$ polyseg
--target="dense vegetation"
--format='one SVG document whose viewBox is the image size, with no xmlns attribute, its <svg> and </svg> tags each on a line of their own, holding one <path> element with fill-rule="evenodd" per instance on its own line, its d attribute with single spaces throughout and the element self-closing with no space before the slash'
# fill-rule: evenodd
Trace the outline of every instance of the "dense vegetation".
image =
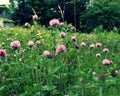
<svg viewBox="0 0 120 96">
<path fill-rule="evenodd" d="M 31 15 L 32 17 L 33 13 L 32 7 L 35 11 L 39 18 L 39 23 L 43 25 L 48 25 L 49 20 L 53 18 L 60 18 L 61 21 L 66 21 L 69 23 L 71 23 L 79 29 L 80 31 L 85 32 L 90 32 L 95 28 L 102 25 L 104 29 L 106 29 L 109 31 L 113 29 L 113 27 L 118 27 L 116 28 L 120 29 L 120 5 L 120 1 L 118 0 L 10 0 L 11 4 L 9 8 L 10 10 L 11 8 L 12 17 L 17 23 L 18 24 L 23 24 L 27 22 L 29 22 L 29 24 L 32 20 Z M 18 3 L 15 3 L 16 2 Z"/>
<path fill-rule="evenodd" d="M 114 0 L 109 1 L 111 0 L 101 0 L 103 1 L 99 0 L 94 0 L 94 2 L 92 6 L 89 6 L 87 10 L 85 11 L 87 12 L 84 12 L 81 18 L 82 18 L 82 22 L 86 23 L 84 24 L 83 25 L 83 29 L 87 30 L 85 29 L 89 30 L 90 33 L 91 29 L 93 29 L 97 27 L 98 26 L 102 25 L 103 27 L 103 29 L 105 29 L 109 31 L 113 29 L 114 27 L 118 27 L 116 28 L 120 29 L 120 13 L 119 9 L 120 11 L 120 5 L 119 7 L 120 1 Z"/>
<path fill-rule="evenodd" d="M 94 32 L 90 34 L 80 34 L 76 33 L 74 27 L 69 24 L 55 25 L 59 23 L 58 20 L 54 19 L 50 23 L 51 26 L 48 28 L 43 27 L 34 22 L 34 25 L 26 24 L 27 28 L 25 27 L 18 27 L 2 29 L 0 31 L 0 89 L 0 95 L 3 96 L 89 96 L 110 96 L 112 93 L 112 96 L 119 96 L 120 92 L 120 73 L 119 75 L 120 61 L 119 59 L 120 55 L 120 41 L 119 34 L 114 31 L 108 32 L 104 30 L 104 32 L 100 29 L 94 29 Z M 56 24 L 54 21 L 56 20 Z"/>
<path fill-rule="evenodd" d="M 0 26 L 0 95 L 3 96 L 119 96 L 120 92 L 120 38 L 119 29 L 120 23 L 120 1 L 118 0 L 66 0 L 10 0 L 10 4 L 9 9 L 13 19 L 18 25 L 20 24 L 24 26 L 4 27 Z"/>
</svg>

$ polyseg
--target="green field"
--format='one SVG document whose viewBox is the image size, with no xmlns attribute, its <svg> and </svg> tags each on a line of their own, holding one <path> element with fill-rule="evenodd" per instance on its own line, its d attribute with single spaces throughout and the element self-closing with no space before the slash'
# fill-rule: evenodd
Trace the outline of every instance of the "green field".
<svg viewBox="0 0 120 96">
<path fill-rule="evenodd" d="M 29 27 L 25 27 L 1 28 L 0 33 L 0 95 L 3 96 L 120 96 L 120 76 L 119 72 L 120 64 L 120 35 L 116 32 L 112 31 L 110 32 L 98 30 L 94 30 L 91 34 L 85 34 L 78 32 L 70 30 L 71 25 L 60 26 L 56 26 L 47 28 L 36 24 Z M 17 41 L 17 44 L 11 44 L 11 42 L 14 43 L 14 41 Z M 62 32 L 66 34 L 61 36 Z"/>
</svg>

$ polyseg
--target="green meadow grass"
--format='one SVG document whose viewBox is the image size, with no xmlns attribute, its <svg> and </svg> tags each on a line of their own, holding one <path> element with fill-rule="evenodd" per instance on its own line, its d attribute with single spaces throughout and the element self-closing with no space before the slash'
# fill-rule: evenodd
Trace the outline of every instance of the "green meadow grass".
<svg viewBox="0 0 120 96">
<path fill-rule="evenodd" d="M 26 27 L 17 27 L 1 29 L 0 32 L 0 50 L 5 49 L 7 53 L 7 56 L 0 56 L 0 60 L 2 61 L 0 65 L 0 95 L 3 96 L 65 96 L 65 94 L 69 96 L 119 96 L 120 92 L 120 76 L 119 72 L 120 64 L 120 36 L 118 33 L 110 32 L 103 32 L 87 34 L 79 33 L 71 31 L 66 28 L 57 27 L 55 28 L 46 28 L 41 26 L 35 25 L 37 26 L 33 26 L 25 28 Z M 65 45 L 66 49 L 66 52 L 61 52 L 60 54 L 56 54 L 56 49 L 55 51 L 57 45 Z M 13 49 L 10 45 L 11 42 L 16 40 L 20 41 L 21 46 L 17 49 Z M 29 41 L 33 41 L 34 43 L 39 40 L 42 43 L 39 45 L 34 44 L 31 48 L 27 45 Z M 52 57 L 48 57 L 43 55 L 43 53 L 46 49 L 52 53 Z M 113 63 L 109 65 L 102 64 L 104 59 L 110 59 Z M 103 46 L 92 48 L 90 48 L 91 43 L 92 44 L 96 45 L 96 43 L 101 43 Z M 67 34 L 64 38 L 60 37 L 60 32 L 63 31 Z M 76 41 L 71 41 L 71 36 L 76 36 Z M 103 48 L 108 48 L 109 52 L 103 52 Z M 87 46 L 80 46 L 83 41 Z M 96 54 L 101 54 L 98 58 Z M 24 51 L 25 52 L 21 52 L 21 50 Z"/>
</svg>

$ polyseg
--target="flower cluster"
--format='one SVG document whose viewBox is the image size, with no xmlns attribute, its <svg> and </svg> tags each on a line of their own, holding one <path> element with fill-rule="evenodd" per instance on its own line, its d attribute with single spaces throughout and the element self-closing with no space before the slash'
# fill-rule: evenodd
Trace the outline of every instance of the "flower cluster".
<svg viewBox="0 0 120 96">
<path fill-rule="evenodd" d="M 66 35 L 66 33 L 65 32 L 61 32 L 60 34 L 61 35 L 59 36 L 64 38 Z"/>
<path fill-rule="evenodd" d="M 72 36 L 71 39 L 72 41 L 76 41 L 76 36 Z"/>
<path fill-rule="evenodd" d="M 104 52 L 108 52 L 110 50 L 108 48 L 104 48 L 103 51 Z"/>
<path fill-rule="evenodd" d="M 100 43 L 96 43 L 96 47 L 101 47 L 103 45 Z"/>
<path fill-rule="evenodd" d="M 28 44 L 29 47 L 31 47 L 35 44 L 34 43 L 33 41 L 29 41 Z"/>
<path fill-rule="evenodd" d="M 17 40 L 12 42 L 11 41 L 10 46 L 13 47 L 15 49 L 19 48 L 21 45 L 19 41 Z"/>
<path fill-rule="evenodd" d="M 33 20 L 38 19 L 38 17 L 35 13 L 35 15 L 33 15 L 32 19 L 33 17 Z"/>
<path fill-rule="evenodd" d="M 112 60 L 106 59 L 105 58 L 102 62 L 103 64 L 108 65 L 109 65 L 113 63 Z"/>
<path fill-rule="evenodd" d="M 50 20 L 49 24 L 51 25 L 49 26 L 54 26 L 59 24 L 61 22 L 57 19 L 52 19 L 53 20 Z"/>
<path fill-rule="evenodd" d="M 46 50 L 43 52 L 43 56 L 50 57 L 52 57 L 52 53 L 50 51 Z"/>
<path fill-rule="evenodd" d="M 96 47 L 95 46 L 94 44 L 93 44 L 92 44 L 89 46 L 91 49 Z"/>
<path fill-rule="evenodd" d="M 85 47 L 87 45 L 85 44 L 87 43 L 83 42 L 82 41 L 81 46 Z"/>
<path fill-rule="evenodd" d="M 66 52 L 66 47 L 63 45 L 58 45 L 56 48 L 56 54 L 58 54 L 62 52 Z"/>
<path fill-rule="evenodd" d="M 6 50 L 2 49 L 0 49 L 0 56 L 7 56 Z"/>
</svg>

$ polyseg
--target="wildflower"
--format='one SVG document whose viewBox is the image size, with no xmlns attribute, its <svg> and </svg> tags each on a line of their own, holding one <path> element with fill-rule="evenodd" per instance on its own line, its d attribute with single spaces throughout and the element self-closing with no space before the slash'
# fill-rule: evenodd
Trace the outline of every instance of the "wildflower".
<svg viewBox="0 0 120 96">
<path fill-rule="evenodd" d="M 71 39 L 72 41 L 76 41 L 76 36 L 72 36 Z"/>
<path fill-rule="evenodd" d="M 58 45 L 56 49 L 56 54 L 58 54 L 62 52 L 66 52 L 66 47 L 63 45 Z"/>
<path fill-rule="evenodd" d="M 12 39 L 10 38 L 5 39 L 8 41 L 9 41 Z"/>
<path fill-rule="evenodd" d="M 64 38 L 66 35 L 66 33 L 65 32 L 61 32 L 60 34 L 61 35 L 59 36 Z"/>
<path fill-rule="evenodd" d="M 101 55 L 102 54 L 98 53 L 97 52 L 96 57 L 100 57 Z"/>
<path fill-rule="evenodd" d="M 105 80 L 105 74 L 101 74 L 100 76 L 99 74 L 98 81 L 103 80 Z"/>
<path fill-rule="evenodd" d="M 7 56 L 6 50 L 2 49 L 0 49 L 0 56 Z"/>
<path fill-rule="evenodd" d="M 78 49 L 79 49 L 79 45 L 75 44 L 75 48 Z"/>
<path fill-rule="evenodd" d="M 36 45 L 40 45 L 42 43 L 40 41 L 36 41 L 35 43 Z"/>
<path fill-rule="evenodd" d="M 35 15 L 33 15 L 32 19 L 33 17 L 33 20 L 38 19 L 38 17 L 35 13 Z"/>
<path fill-rule="evenodd" d="M 29 41 L 28 44 L 29 47 L 31 47 L 35 44 L 34 43 L 33 41 Z"/>
<path fill-rule="evenodd" d="M 42 36 L 42 34 L 43 33 L 39 32 L 38 31 L 37 36 Z"/>
<path fill-rule="evenodd" d="M 86 46 L 86 44 L 87 43 L 83 42 L 82 41 L 81 46 L 85 47 L 83 46 Z"/>
<path fill-rule="evenodd" d="M 19 58 L 20 63 L 22 60 L 23 62 L 23 58 Z"/>
<path fill-rule="evenodd" d="M 15 53 L 13 56 L 16 57 L 17 57 Z"/>
<path fill-rule="evenodd" d="M 64 96 L 70 96 L 66 94 L 65 94 Z"/>
<path fill-rule="evenodd" d="M 108 48 L 104 48 L 103 51 L 104 52 L 108 52 L 110 50 Z"/>
<path fill-rule="evenodd" d="M 5 42 L 2 42 L 2 46 L 5 46 Z"/>
<path fill-rule="evenodd" d="M 57 19 L 52 19 L 53 20 L 50 20 L 49 24 L 51 25 L 49 26 L 54 26 L 60 23 L 61 22 Z"/>
<path fill-rule="evenodd" d="M 96 45 L 92 44 L 90 46 L 91 50 L 93 48 L 95 48 L 95 46 Z"/>
<path fill-rule="evenodd" d="M 101 47 L 103 45 L 100 43 L 96 43 L 96 47 Z"/>
<path fill-rule="evenodd" d="M 46 50 L 43 52 L 43 56 L 50 57 L 52 57 L 52 53 L 50 51 Z"/>
<path fill-rule="evenodd" d="M 104 63 L 102 64 L 109 65 L 113 63 L 111 60 L 105 59 L 101 62 Z"/>
<path fill-rule="evenodd" d="M 16 41 L 11 42 L 10 45 L 12 47 L 15 49 L 19 48 L 21 46 L 19 41 L 16 40 Z"/>
<path fill-rule="evenodd" d="M 74 26 L 69 29 L 72 31 L 76 31 L 76 28 Z"/>
<path fill-rule="evenodd" d="M 118 75 L 119 71 L 116 69 L 114 69 L 114 71 L 113 69 L 111 73 L 112 77 L 116 77 Z"/>
<path fill-rule="evenodd" d="M 91 73 L 95 76 L 97 73 L 95 72 Z"/>
<path fill-rule="evenodd" d="M 27 21 L 25 24 L 26 28 L 28 26 L 29 28 L 30 25 Z"/>
</svg>

